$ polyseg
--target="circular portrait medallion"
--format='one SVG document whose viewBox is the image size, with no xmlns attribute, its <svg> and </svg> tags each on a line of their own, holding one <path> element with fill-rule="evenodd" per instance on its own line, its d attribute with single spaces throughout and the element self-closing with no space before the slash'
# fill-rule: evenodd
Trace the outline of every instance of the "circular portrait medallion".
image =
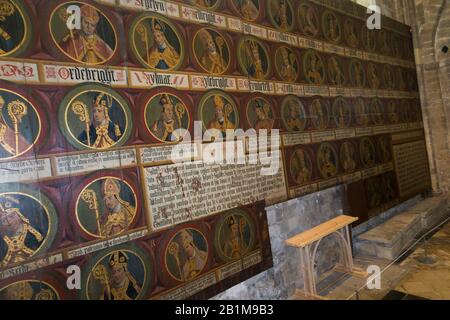
<svg viewBox="0 0 450 320">
<path fill-rule="evenodd" d="M 381 190 L 383 190 L 383 201 L 385 202 L 389 202 L 397 198 L 397 190 L 395 177 L 393 175 L 388 173 L 381 176 Z"/>
<path fill-rule="evenodd" d="M 0 300 L 24 300 L 28 301 L 39 300 L 60 300 L 58 292 L 48 283 L 44 281 L 40 280 L 25 280 L 12 283 L 0 289 Z"/>
<path fill-rule="evenodd" d="M 384 107 L 382 101 L 378 98 L 373 98 L 370 103 L 370 117 L 374 126 L 383 125 L 385 121 L 385 116 Z"/>
<path fill-rule="evenodd" d="M 230 47 L 225 37 L 219 32 L 210 28 L 202 28 L 194 35 L 193 44 L 193 51 L 195 59 L 202 69 L 208 73 L 217 75 L 225 73 L 229 68 L 231 59 L 230 52 Z"/>
<path fill-rule="evenodd" d="M 229 0 L 231 7 L 239 16 L 248 21 L 252 22 L 258 20 L 258 19 L 260 15 L 261 7 L 262 5 L 260 0 Z"/>
<path fill-rule="evenodd" d="M 291 0 L 267 0 L 267 13 L 272 24 L 276 28 L 281 31 L 289 32 L 293 30 L 294 24 L 294 12 Z"/>
<path fill-rule="evenodd" d="M 398 89 L 401 91 L 405 91 L 407 88 L 407 83 L 406 83 L 404 70 L 402 67 L 398 67 L 394 69 L 396 70 L 395 71 L 396 82 L 398 85 Z"/>
<path fill-rule="evenodd" d="M 389 136 L 382 136 L 377 139 L 377 150 L 378 158 L 384 163 L 390 162 L 392 160 L 391 147 L 391 140 Z"/>
<path fill-rule="evenodd" d="M 410 105 L 410 101 L 406 99 L 402 100 L 399 106 L 399 111 L 398 109 L 399 115 L 399 119 L 401 123 L 406 123 L 410 122 L 411 110 Z"/>
<path fill-rule="evenodd" d="M 363 23 L 361 30 L 361 41 L 364 48 L 366 50 L 370 52 L 374 52 L 376 49 L 376 31 L 374 30 L 370 30 L 365 23 L 364 25 Z"/>
<path fill-rule="evenodd" d="M 189 130 L 190 124 L 190 117 L 188 109 L 180 97 L 170 93 L 158 93 L 150 98 L 146 104 L 144 112 L 146 128 L 154 138 L 161 142 L 179 142 L 183 137 L 180 133 L 180 129 Z"/>
<path fill-rule="evenodd" d="M 313 126 L 315 130 L 324 130 L 328 128 L 330 120 L 330 113 L 329 106 L 328 102 L 320 98 L 315 98 L 312 102 L 310 106 L 310 110 L 309 112 L 311 121 Z"/>
<path fill-rule="evenodd" d="M 281 115 L 284 126 L 288 132 L 300 132 L 305 130 L 307 123 L 307 115 L 304 106 L 302 102 L 297 96 L 293 95 L 287 95 L 283 100 L 281 106 Z"/>
<path fill-rule="evenodd" d="M 13 0 L 2 0 L 0 3 L 0 57 L 16 57 L 26 50 L 31 41 L 31 22 L 21 1 Z"/>
<path fill-rule="evenodd" d="M 308 83 L 316 85 L 320 85 L 324 83 L 326 73 L 324 61 L 323 61 L 321 56 L 316 51 L 312 50 L 307 50 L 303 57 L 303 70 L 305 79 Z"/>
<path fill-rule="evenodd" d="M 219 90 L 212 90 L 204 95 L 199 103 L 200 109 L 200 117 L 203 123 L 205 129 L 210 130 L 212 129 L 219 130 L 225 138 L 227 130 L 234 130 L 239 127 L 239 115 L 237 107 L 232 97 L 224 92 Z"/>
<path fill-rule="evenodd" d="M 185 228 L 176 233 L 169 242 L 165 250 L 165 266 L 170 276 L 177 281 L 184 282 L 192 280 L 202 273 L 207 263 L 209 251 L 208 244 L 205 235 L 195 228 Z"/>
<path fill-rule="evenodd" d="M 403 41 L 402 37 L 398 34 L 394 33 L 391 34 L 392 52 L 392 56 L 395 58 L 401 59 L 402 57 L 402 45 Z"/>
<path fill-rule="evenodd" d="M 368 108 L 366 105 L 366 101 L 361 97 L 357 97 L 354 102 L 355 114 L 356 124 L 360 127 L 366 127 L 369 125 L 370 121 L 368 110 Z"/>
<path fill-rule="evenodd" d="M 365 86 L 366 82 L 366 75 L 364 67 L 361 61 L 359 60 L 353 59 L 350 61 L 349 68 L 350 81 L 352 85 L 352 86 L 361 88 Z"/>
<path fill-rule="evenodd" d="M 124 145 L 130 136 L 133 124 L 131 112 L 127 103 L 124 98 L 112 89 L 105 86 L 93 84 L 87 84 L 76 88 L 71 91 L 65 96 L 59 108 L 59 122 L 61 130 L 66 138 L 72 146 L 79 150 L 104 150 Z"/>
<path fill-rule="evenodd" d="M 416 99 L 413 99 L 408 102 L 409 107 L 406 118 L 407 118 L 408 122 L 412 122 L 413 123 L 418 122 L 422 122 L 422 110 L 420 100 Z"/>
<path fill-rule="evenodd" d="M 271 70 L 271 65 L 268 51 L 264 44 L 258 38 L 251 36 L 243 36 L 240 40 L 238 46 L 238 61 L 243 73 L 248 76 L 254 79 L 262 80 L 268 78 Z"/>
<path fill-rule="evenodd" d="M 378 31 L 378 47 L 381 54 L 386 55 L 390 55 L 391 52 L 389 34 L 390 34 L 386 29 L 382 29 Z"/>
<path fill-rule="evenodd" d="M 417 74 L 415 70 L 407 70 L 406 73 L 406 80 L 407 86 L 409 91 L 412 91 L 417 92 L 418 90 Z"/>
<path fill-rule="evenodd" d="M 343 62 L 341 58 L 337 56 L 331 56 L 328 60 L 328 73 L 330 84 L 337 86 L 342 86 L 345 84 L 346 80 L 345 72 L 343 66 Z"/>
<path fill-rule="evenodd" d="M 362 138 L 360 141 L 359 148 L 360 158 L 363 166 L 366 168 L 374 166 L 376 163 L 376 153 L 375 146 L 371 138 Z"/>
<path fill-rule="evenodd" d="M 421 122 L 422 120 L 422 112 L 420 100 L 416 99 L 412 99 L 410 105 L 411 105 L 410 120 L 412 122 Z"/>
<path fill-rule="evenodd" d="M 241 259 L 253 249 L 255 243 L 256 233 L 254 222 L 247 212 L 241 209 L 234 209 L 224 214 L 223 218 L 220 220 L 215 229 L 214 246 L 219 257 L 222 261 L 227 262 Z"/>
<path fill-rule="evenodd" d="M 346 141 L 341 145 L 340 150 L 340 160 L 341 166 L 345 173 L 350 173 L 356 170 L 357 168 L 356 155 L 356 151 L 354 146 L 352 142 Z"/>
<path fill-rule="evenodd" d="M 335 44 L 339 44 L 341 42 L 342 36 L 342 28 L 340 20 L 334 12 L 329 10 L 325 10 L 322 15 L 322 29 L 326 40 Z"/>
<path fill-rule="evenodd" d="M 316 6 L 310 3 L 301 2 L 299 6 L 298 15 L 299 22 L 301 31 L 307 36 L 312 37 L 317 37 L 319 33 L 320 29 L 320 20 L 318 10 Z"/>
<path fill-rule="evenodd" d="M 383 199 L 383 195 L 384 191 L 380 182 L 380 178 L 381 177 L 377 176 L 373 177 L 366 180 L 366 193 L 368 201 L 368 204 L 369 208 L 375 208 L 379 207 L 382 203 Z"/>
<path fill-rule="evenodd" d="M 137 211 L 137 198 L 136 193 L 128 182 L 124 180 L 112 176 L 110 177 L 103 177 L 91 182 L 83 188 L 77 199 L 75 212 L 77 221 L 81 229 L 90 236 L 97 238 L 109 238 L 120 234 L 128 230 L 130 226 L 134 221 Z"/>
<path fill-rule="evenodd" d="M 83 270 L 83 283 L 82 298 L 85 300 L 137 300 L 143 299 L 149 285 L 153 285 L 154 270 L 153 261 L 146 252 L 136 245 L 125 245 L 123 246 L 115 247 L 99 253 L 89 260 L 88 265 Z"/>
<path fill-rule="evenodd" d="M 370 88 L 375 90 L 380 88 L 381 84 L 381 80 L 379 72 L 378 65 L 374 63 L 371 62 L 367 64 L 367 77 L 369 84 Z"/>
<path fill-rule="evenodd" d="M 198 7 L 207 9 L 211 10 L 215 10 L 219 8 L 221 6 L 222 2 L 222 0 L 189 0 L 190 3 Z"/>
<path fill-rule="evenodd" d="M 39 254 L 45 253 L 51 246 L 54 240 L 58 226 L 58 219 L 55 208 L 49 199 L 42 193 L 22 185 L 12 184 L 2 184 L 0 187 L 0 268 L 13 264 L 24 262 L 33 257 Z"/>
<path fill-rule="evenodd" d="M 24 97 L 8 89 L 0 88 L 0 160 L 5 160 L 17 158 L 31 150 L 39 139 L 43 134 L 41 118 L 37 110 L 33 104 Z"/>
<path fill-rule="evenodd" d="M 320 173 L 323 179 L 326 179 L 334 177 L 338 174 L 338 158 L 337 153 L 335 148 L 332 144 L 328 143 L 322 143 L 319 147 L 317 153 L 317 162 Z"/>
<path fill-rule="evenodd" d="M 391 65 L 385 64 L 383 67 L 383 77 L 384 83 L 387 89 L 391 89 L 391 90 L 395 89 L 396 86 L 395 75 L 394 71 Z"/>
<path fill-rule="evenodd" d="M 335 122 L 337 128 L 349 128 L 352 122 L 352 112 L 350 107 L 346 100 L 342 97 L 337 97 L 334 102 L 333 105 L 333 115 Z"/>
<path fill-rule="evenodd" d="M 394 100 L 392 100 L 387 103 L 387 119 L 389 124 L 398 124 L 400 121 L 400 115 L 398 111 L 397 105 L 398 101 Z"/>
<path fill-rule="evenodd" d="M 298 185 L 303 185 L 307 184 L 312 181 L 313 173 L 313 165 L 309 152 L 302 148 L 297 148 L 293 153 L 290 158 L 289 169 L 290 167 L 290 175 L 293 181 Z"/>
<path fill-rule="evenodd" d="M 293 49 L 289 47 L 285 46 L 281 46 L 276 50 L 275 57 L 275 68 L 279 77 L 282 81 L 289 82 L 295 82 L 297 79 L 299 74 L 300 66 L 297 55 Z"/>
<path fill-rule="evenodd" d="M 50 17 L 49 26 L 51 36 L 58 49 L 66 56 L 75 62 L 92 65 L 106 64 L 115 55 L 118 45 L 117 33 L 112 23 L 106 15 L 98 8 L 92 5 L 77 1 L 68 1 L 57 6 L 53 11 Z M 72 30 L 68 28 L 69 23 L 75 16 L 80 15 L 81 19 L 79 26 Z"/>
<path fill-rule="evenodd" d="M 246 107 L 246 112 L 247 120 L 251 128 L 255 129 L 258 133 L 259 130 L 270 130 L 274 128 L 275 118 L 275 114 L 273 109 L 273 105 L 266 98 L 260 97 L 251 98 Z"/>
<path fill-rule="evenodd" d="M 411 38 L 405 38 L 403 42 L 403 46 L 402 55 L 405 60 L 413 61 L 415 60 L 414 53 L 414 46 Z"/>
<path fill-rule="evenodd" d="M 356 21 L 357 20 L 350 19 L 346 19 L 344 25 L 344 30 L 345 40 L 348 46 L 349 46 L 353 48 L 358 48 L 360 45 L 360 38 L 359 34 L 360 30 L 359 25 Z"/>
<path fill-rule="evenodd" d="M 183 63 L 185 51 L 184 45 L 180 33 L 172 22 L 165 17 L 155 13 L 144 13 L 137 17 L 133 22 L 130 28 L 129 38 L 130 40 L 130 46 L 134 55 L 142 66 L 154 70 L 178 70 Z"/>
</svg>

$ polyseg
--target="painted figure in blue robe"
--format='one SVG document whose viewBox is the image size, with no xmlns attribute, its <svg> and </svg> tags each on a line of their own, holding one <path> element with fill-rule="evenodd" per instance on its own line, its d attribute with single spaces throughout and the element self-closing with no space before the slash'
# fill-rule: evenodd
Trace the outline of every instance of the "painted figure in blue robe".
<svg viewBox="0 0 450 320">
<path fill-rule="evenodd" d="M 103 293 L 99 300 L 136 300 L 141 292 L 141 288 L 128 270 L 128 257 L 126 253 L 121 251 L 116 251 L 110 255 L 108 266 L 108 275 L 105 280 Z M 103 270 L 102 265 L 98 266 Z"/>
<path fill-rule="evenodd" d="M 9 52 L 14 49 L 15 45 L 13 40 L 11 36 L 5 29 L 1 24 L 0 26 L 0 55 L 3 55 Z"/>
<path fill-rule="evenodd" d="M 148 61 L 148 65 L 152 68 L 162 70 L 166 70 L 174 68 L 178 64 L 180 60 L 180 55 L 176 50 L 169 42 L 166 37 L 164 25 L 160 22 L 153 18 L 152 23 L 152 31 L 154 39 L 154 45 L 150 49 L 147 57 Z"/>
<path fill-rule="evenodd" d="M 256 41 L 250 40 L 245 41 L 245 48 L 247 63 L 247 71 L 248 75 L 256 79 L 264 79 L 265 73 L 262 60 L 260 54 L 260 49 L 259 45 Z"/>
<path fill-rule="evenodd" d="M 283 31 L 287 31 L 288 30 L 290 25 L 287 13 L 288 7 L 286 0 L 279 0 L 272 3 L 272 6 L 275 10 L 274 19 L 279 28 Z"/>
<path fill-rule="evenodd" d="M 26 32 L 25 16 L 19 8 L 22 1 L 4 0 L 0 0 L 0 56 L 7 56 L 12 54 L 15 50 L 24 45 L 29 37 L 25 34 Z"/>
</svg>

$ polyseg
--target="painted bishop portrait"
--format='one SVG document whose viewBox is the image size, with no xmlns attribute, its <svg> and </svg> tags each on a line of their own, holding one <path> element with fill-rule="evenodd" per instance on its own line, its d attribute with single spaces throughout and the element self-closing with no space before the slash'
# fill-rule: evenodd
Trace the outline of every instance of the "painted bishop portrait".
<svg viewBox="0 0 450 320">
<path fill-rule="evenodd" d="M 80 226 L 88 235 L 100 238 L 108 238 L 126 232 L 133 222 L 136 215 L 136 196 L 130 185 L 123 180 L 111 177 L 107 177 L 93 182 L 86 187 L 81 193 L 77 202 L 76 216 Z"/>
<path fill-rule="evenodd" d="M 79 62 L 91 64 L 100 64 L 109 60 L 114 55 L 114 50 L 98 32 L 102 16 L 94 6 L 87 5 L 80 6 L 81 21 L 79 30 L 69 30 L 67 35 L 62 40 L 59 45 L 64 52 L 71 58 Z M 114 33 L 111 29 L 110 31 L 105 33 Z M 106 28 L 107 31 L 110 28 Z"/>
<path fill-rule="evenodd" d="M 78 136 L 78 140 L 83 144 L 91 148 L 100 149 L 107 149 L 115 145 L 123 135 L 124 130 L 120 124 L 115 121 L 115 119 L 110 117 L 110 110 L 112 107 L 112 100 L 104 94 L 99 94 L 92 104 L 91 112 L 92 114 L 92 120 L 90 125 Z M 74 112 L 76 111 L 77 103 L 76 101 L 72 106 Z"/>
</svg>

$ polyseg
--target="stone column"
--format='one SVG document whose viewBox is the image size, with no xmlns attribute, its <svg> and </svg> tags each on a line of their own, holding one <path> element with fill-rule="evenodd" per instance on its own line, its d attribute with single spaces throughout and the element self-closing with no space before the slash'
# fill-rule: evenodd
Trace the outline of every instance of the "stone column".
<svg viewBox="0 0 450 320">
<path fill-rule="evenodd" d="M 450 185 L 450 130 L 450 121 L 449 101 L 450 97 L 449 66 L 450 53 L 444 54 L 441 50 L 444 42 L 449 43 L 450 33 L 450 13 L 449 2 L 445 0 L 410 0 L 410 8 L 409 15 L 412 27 L 422 108 L 432 180 L 432 185 L 434 193 L 448 192 Z"/>
</svg>

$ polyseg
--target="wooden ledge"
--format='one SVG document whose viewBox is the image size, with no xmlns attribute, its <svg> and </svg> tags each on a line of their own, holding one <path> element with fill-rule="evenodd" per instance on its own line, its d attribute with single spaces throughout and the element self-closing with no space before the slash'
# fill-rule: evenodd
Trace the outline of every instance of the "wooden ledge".
<svg viewBox="0 0 450 320">
<path fill-rule="evenodd" d="M 343 215 L 337 217 L 308 230 L 288 239 L 285 241 L 286 245 L 293 247 L 302 248 L 312 243 L 333 233 L 338 230 L 343 228 L 349 225 L 358 220 L 359 218 Z"/>
</svg>

